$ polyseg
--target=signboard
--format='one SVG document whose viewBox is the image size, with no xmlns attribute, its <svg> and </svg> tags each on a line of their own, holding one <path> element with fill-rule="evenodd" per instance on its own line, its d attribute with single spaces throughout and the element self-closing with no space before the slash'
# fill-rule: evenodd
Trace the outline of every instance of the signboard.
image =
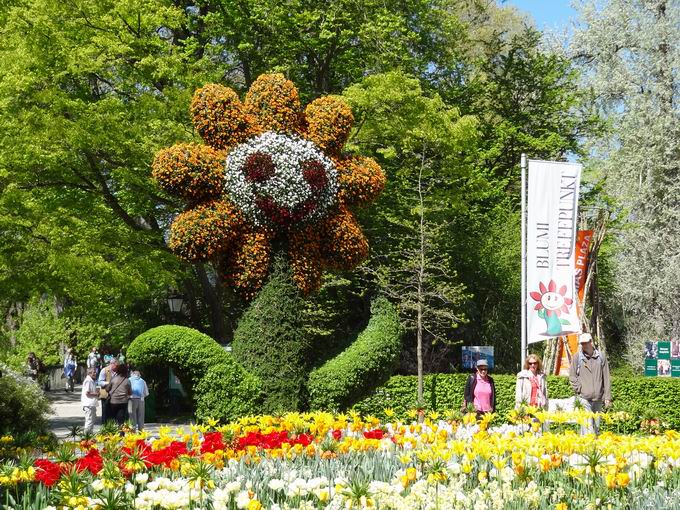
<svg viewBox="0 0 680 510">
<path fill-rule="evenodd" d="M 645 359 L 644 370 L 645 376 L 674 377 L 680 377 L 680 341 L 647 341 L 645 344 Z"/>
<path fill-rule="evenodd" d="M 645 376 L 656 376 L 657 374 L 657 360 L 655 359 L 645 359 L 645 368 L 644 372 Z"/>
<path fill-rule="evenodd" d="M 680 377 L 680 359 L 672 359 L 671 362 L 671 376 L 674 377 Z"/>
<path fill-rule="evenodd" d="M 581 169 L 579 164 L 530 160 L 528 168 L 528 200 L 527 207 L 526 270 L 527 294 L 525 303 L 527 322 L 527 344 L 572 333 L 580 333 L 581 328 L 577 310 L 577 294 L 575 282 L 576 246 L 576 226 Z"/>
<path fill-rule="evenodd" d="M 485 359 L 489 365 L 489 369 L 493 369 L 494 365 L 494 346 L 462 346 L 462 369 L 472 369 L 476 368 L 476 364 L 479 359 Z"/>
</svg>

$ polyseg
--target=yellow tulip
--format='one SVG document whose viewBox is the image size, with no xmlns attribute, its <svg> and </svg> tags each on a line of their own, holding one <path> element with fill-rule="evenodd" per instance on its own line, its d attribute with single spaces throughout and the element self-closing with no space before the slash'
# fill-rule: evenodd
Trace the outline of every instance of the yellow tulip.
<svg viewBox="0 0 680 510">
<path fill-rule="evenodd" d="M 616 476 L 616 483 L 621 487 L 627 487 L 630 482 L 630 475 L 626 472 L 619 472 Z"/>
</svg>

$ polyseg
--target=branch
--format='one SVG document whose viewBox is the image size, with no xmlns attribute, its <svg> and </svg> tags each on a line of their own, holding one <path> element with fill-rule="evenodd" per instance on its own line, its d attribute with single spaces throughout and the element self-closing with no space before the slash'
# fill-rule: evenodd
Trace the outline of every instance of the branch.
<svg viewBox="0 0 680 510">
<path fill-rule="evenodd" d="M 145 231 L 150 230 L 144 228 L 129 215 L 120 204 L 115 196 L 107 184 L 105 176 L 102 174 L 93 154 L 88 151 L 85 151 L 85 155 L 89 165 L 99 185 L 99 190 L 103 197 L 105 202 L 120 219 L 132 229 L 138 231 Z"/>
</svg>

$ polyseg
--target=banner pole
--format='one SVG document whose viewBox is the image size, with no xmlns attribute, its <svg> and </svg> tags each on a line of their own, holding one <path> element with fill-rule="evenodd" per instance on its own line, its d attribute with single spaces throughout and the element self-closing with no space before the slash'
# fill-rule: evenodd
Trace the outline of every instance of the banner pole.
<svg viewBox="0 0 680 510">
<path fill-rule="evenodd" d="M 527 261 L 526 242 L 526 179 L 527 163 L 526 154 L 522 153 L 521 156 L 521 361 L 520 370 L 524 367 L 527 354 L 526 308 L 526 276 L 527 270 L 526 265 Z"/>
</svg>

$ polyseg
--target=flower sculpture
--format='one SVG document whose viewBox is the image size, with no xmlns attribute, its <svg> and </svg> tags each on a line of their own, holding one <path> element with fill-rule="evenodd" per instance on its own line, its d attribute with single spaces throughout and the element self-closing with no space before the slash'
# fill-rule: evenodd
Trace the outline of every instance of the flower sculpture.
<svg viewBox="0 0 680 510">
<path fill-rule="evenodd" d="M 379 165 L 370 158 L 342 154 L 353 122 L 352 111 L 342 99 L 330 96 L 315 99 L 303 112 L 295 86 L 280 73 L 259 76 L 250 88 L 243 103 L 232 89 L 211 83 L 195 92 L 191 107 L 194 126 L 206 144 L 180 144 L 158 151 L 152 166 L 153 176 L 164 189 L 185 199 L 188 207 L 172 222 L 169 245 L 177 255 L 190 262 L 214 261 L 227 282 L 250 298 L 260 288 L 268 272 L 273 250 L 281 246 L 287 251 L 296 284 L 306 294 L 319 288 L 323 269 L 351 269 L 368 255 L 367 241 L 350 208 L 374 200 L 384 188 L 385 177 Z"/>
</svg>

